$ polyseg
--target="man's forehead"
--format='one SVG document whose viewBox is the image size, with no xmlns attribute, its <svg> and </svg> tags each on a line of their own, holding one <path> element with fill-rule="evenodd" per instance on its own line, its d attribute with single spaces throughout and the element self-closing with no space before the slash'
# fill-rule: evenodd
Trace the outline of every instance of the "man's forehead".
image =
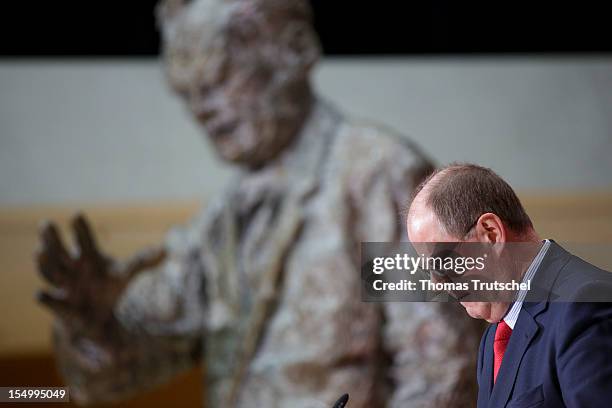
<svg viewBox="0 0 612 408">
<path fill-rule="evenodd" d="M 408 232 L 411 237 L 411 240 L 416 240 L 413 238 L 421 238 L 427 236 L 435 225 L 435 219 L 431 211 L 428 211 L 421 201 L 414 200 L 408 213 L 407 220 L 407 224 Z M 421 241 L 423 239 L 417 239 Z"/>
<path fill-rule="evenodd" d="M 413 201 L 409 209 L 406 221 L 406 226 L 409 238 L 411 242 L 434 242 L 453 241 L 445 231 L 435 213 L 427 204 L 421 191 Z"/>
</svg>

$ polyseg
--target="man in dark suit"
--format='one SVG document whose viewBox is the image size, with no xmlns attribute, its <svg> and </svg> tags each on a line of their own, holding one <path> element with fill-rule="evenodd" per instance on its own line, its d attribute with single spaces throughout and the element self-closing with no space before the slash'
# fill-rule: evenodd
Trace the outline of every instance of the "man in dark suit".
<svg viewBox="0 0 612 408">
<path fill-rule="evenodd" d="M 517 291 L 512 301 L 460 302 L 470 316 L 491 322 L 481 339 L 477 372 L 479 388 L 478 407 L 612 407 L 612 302 L 612 275 L 569 253 L 552 240 L 541 240 L 512 188 L 490 169 L 470 164 L 455 164 L 434 172 L 416 191 L 407 216 L 408 234 L 411 242 L 474 242 L 491 244 L 530 243 L 535 248 L 526 267 L 517 272 L 519 281 L 531 282 L 530 289 Z"/>
</svg>

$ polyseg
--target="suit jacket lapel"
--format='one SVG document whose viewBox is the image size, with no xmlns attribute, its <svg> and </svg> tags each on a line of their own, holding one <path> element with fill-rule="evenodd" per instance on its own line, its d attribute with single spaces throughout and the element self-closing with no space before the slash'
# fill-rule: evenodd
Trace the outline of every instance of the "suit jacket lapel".
<svg viewBox="0 0 612 408">
<path fill-rule="evenodd" d="M 495 329 L 492 327 L 487 331 L 484 344 L 483 357 L 483 362 L 481 376 L 481 382 L 478 395 L 478 407 L 487 407 L 490 399 L 493 385 L 493 345 Z"/>
<path fill-rule="evenodd" d="M 512 392 L 520 364 L 529 345 L 540 329 L 535 317 L 547 309 L 549 299 L 554 296 L 553 289 L 554 283 L 562 267 L 569 259 L 570 255 L 557 244 L 553 240 L 535 276 L 533 284 L 536 288 L 528 293 L 508 344 L 495 384 L 492 389 L 488 407 L 500 407 L 505 406 Z M 490 340 L 489 350 L 485 351 L 490 355 L 491 362 L 493 359 L 493 335 Z M 490 372 L 492 378 L 492 361 Z"/>
</svg>

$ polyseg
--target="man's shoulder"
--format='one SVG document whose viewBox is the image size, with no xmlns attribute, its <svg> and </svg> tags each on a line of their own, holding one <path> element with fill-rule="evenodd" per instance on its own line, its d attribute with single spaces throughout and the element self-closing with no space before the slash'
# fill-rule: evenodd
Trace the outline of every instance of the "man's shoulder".
<svg viewBox="0 0 612 408">
<path fill-rule="evenodd" d="M 554 337 L 565 337 L 595 322 L 599 316 L 612 317 L 612 273 L 605 271 L 574 255 L 554 243 L 547 254 L 548 265 L 538 270 L 536 277 L 541 282 L 550 282 L 541 296 L 546 296 L 548 302 L 545 311 L 536 318 L 540 325 L 554 329 L 549 332 L 554 333 Z M 534 299 L 536 303 L 543 301 Z"/>
<path fill-rule="evenodd" d="M 582 302 L 592 303 L 593 302 L 612 302 L 612 273 L 599 268 L 577 256 L 571 255 L 559 273 L 558 277 L 555 282 L 553 293 L 557 300 L 571 303 Z"/>
<path fill-rule="evenodd" d="M 572 254 L 569 260 L 560 272 L 551 295 L 555 297 L 549 304 L 548 310 L 541 321 L 557 327 L 556 334 L 561 337 L 577 335 L 591 326 L 603 320 L 612 320 L 612 274 L 593 265 Z"/>
</svg>

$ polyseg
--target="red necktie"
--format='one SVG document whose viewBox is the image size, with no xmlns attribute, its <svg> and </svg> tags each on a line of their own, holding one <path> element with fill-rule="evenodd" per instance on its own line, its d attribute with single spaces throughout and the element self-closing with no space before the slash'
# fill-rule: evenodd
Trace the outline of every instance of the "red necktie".
<svg viewBox="0 0 612 408">
<path fill-rule="evenodd" d="M 512 330 L 505 321 L 501 320 L 503 321 L 499 322 L 496 329 L 493 347 L 494 349 L 494 383 L 495 383 L 502 361 L 505 352 L 511 335 L 512 334 Z"/>
</svg>

